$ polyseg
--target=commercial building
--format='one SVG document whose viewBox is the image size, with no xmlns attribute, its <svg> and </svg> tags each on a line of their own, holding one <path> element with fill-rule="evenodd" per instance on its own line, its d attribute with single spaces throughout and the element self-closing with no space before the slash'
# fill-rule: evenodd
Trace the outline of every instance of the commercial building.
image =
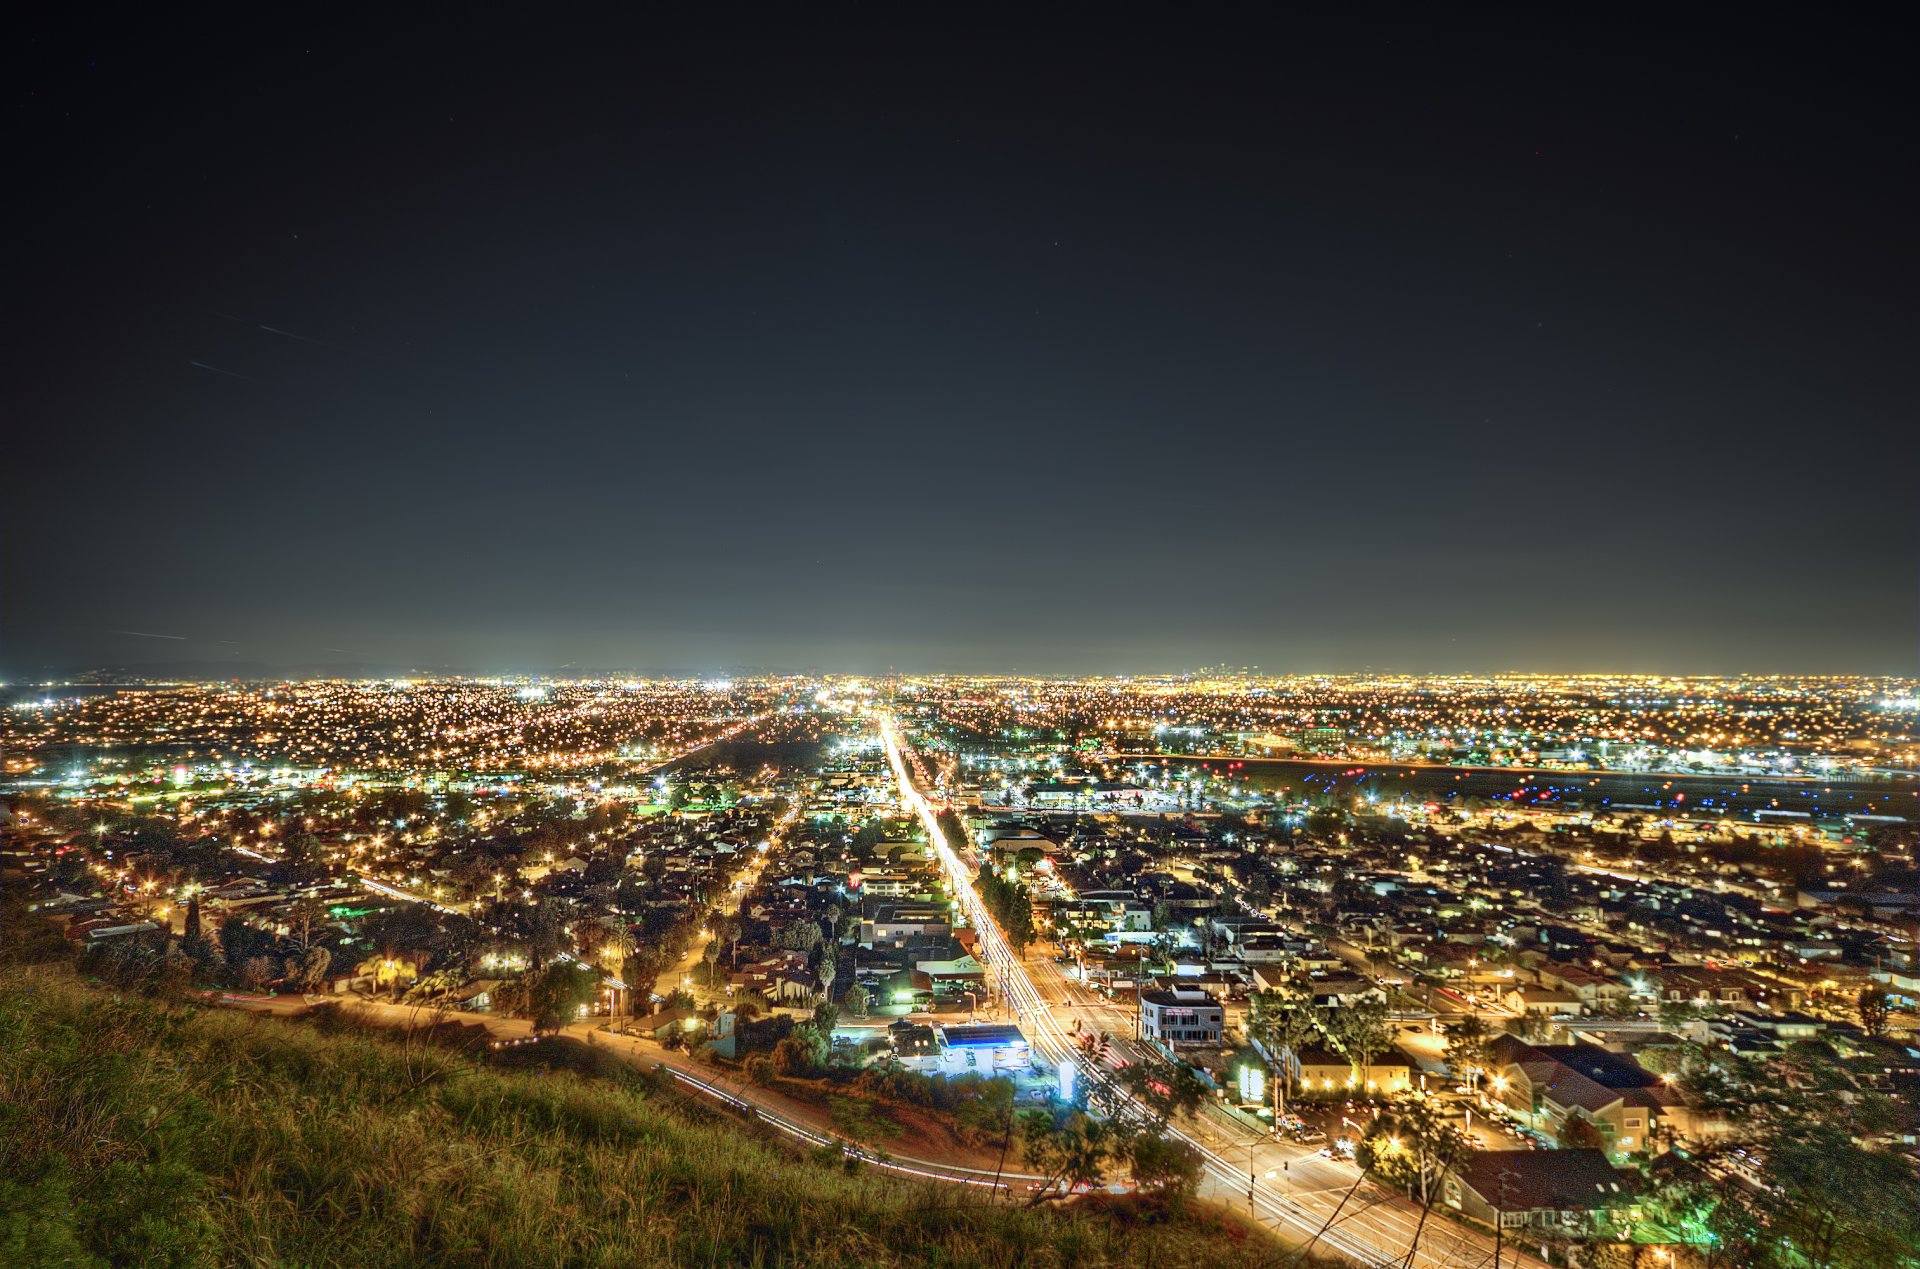
<svg viewBox="0 0 1920 1269">
<path fill-rule="evenodd" d="M 904 1067 L 924 1074 L 953 1076 L 968 1074 L 987 1076 L 1020 1074 L 1032 1069 L 1030 1045 L 1018 1026 L 1006 1024 L 963 1025 L 901 1028 L 894 1036 L 895 1051 Z"/>
<path fill-rule="evenodd" d="M 1215 1044 L 1220 1041 L 1224 1026 L 1224 1011 L 1219 1001 L 1209 992 L 1194 988 L 1176 987 L 1171 989 L 1142 991 L 1139 998 L 1141 1033 L 1146 1038 L 1169 1046 L 1177 1044 Z"/>
</svg>

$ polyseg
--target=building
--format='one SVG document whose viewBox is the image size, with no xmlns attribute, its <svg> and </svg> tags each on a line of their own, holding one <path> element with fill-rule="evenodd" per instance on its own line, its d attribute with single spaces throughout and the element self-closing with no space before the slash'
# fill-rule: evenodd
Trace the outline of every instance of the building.
<svg viewBox="0 0 1920 1269">
<path fill-rule="evenodd" d="M 1032 1067 L 1030 1047 L 1019 1027 L 1007 1024 L 976 1024 L 931 1027 L 915 1026 L 897 1029 L 893 1037 L 895 1052 L 904 1067 L 924 1074 L 953 1076 L 969 1074 L 988 1076 L 1026 1072 Z"/>
<path fill-rule="evenodd" d="M 1613 1222 L 1614 1213 L 1631 1203 L 1635 1193 L 1631 1175 L 1614 1169 L 1603 1152 L 1594 1148 L 1592 1149 L 1476 1151 L 1447 1177 L 1444 1194 L 1446 1204 L 1466 1216 L 1486 1224 L 1569 1237 L 1584 1237 L 1605 1231 Z"/>
<path fill-rule="evenodd" d="M 1571 991 L 1553 988 L 1528 986 L 1514 988 L 1506 993 L 1504 1003 L 1509 1010 L 1531 1016 L 1548 1017 L 1585 1014 L 1586 1005 L 1579 995 Z"/>
<path fill-rule="evenodd" d="M 1301 1048 L 1294 1055 L 1295 1076 L 1303 1093 L 1326 1093 L 1359 1086 L 1362 1076 L 1348 1058 L 1324 1045 L 1317 1044 Z M 1376 1057 L 1367 1067 L 1366 1075 L 1375 1090 L 1398 1092 L 1410 1088 L 1415 1068 L 1411 1058 L 1396 1048 L 1391 1048 Z"/>
<path fill-rule="evenodd" d="M 1331 727 L 1314 727 L 1305 729 L 1300 736 L 1300 747 L 1311 753 L 1327 753 L 1334 752 L 1342 748 L 1345 742 L 1345 733 L 1343 729 Z"/>
<path fill-rule="evenodd" d="M 1539 1129 L 1559 1136 L 1567 1131 L 1570 1121 L 1581 1120 L 1592 1126 L 1608 1152 L 1619 1154 L 1651 1151 L 1662 1123 L 1679 1135 L 1692 1135 L 1696 1126 L 1682 1099 L 1661 1080 L 1628 1057 L 1588 1043 L 1536 1047 L 1507 1034 L 1493 1039 L 1489 1064 L 1493 1094 Z"/>
<path fill-rule="evenodd" d="M 1144 990 L 1139 997 L 1141 1034 L 1146 1038 L 1169 1046 L 1177 1044 L 1215 1044 L 1220 1041 L 1224 1027 L 1224 1011 L 1219 1001 L 1209 992 L 1195 988 L 1177 987 L 1167 990 Z"/>
<path fill-rule="evenodd" d="M 977 990 L 984 986 L 986 967 L 958 938 L 949 937 L 913 954 L 912 968 L 926 980 L 925 985 L 937 994 L 949 995 L 962 993 L 970 989 Z"/>
</svg>

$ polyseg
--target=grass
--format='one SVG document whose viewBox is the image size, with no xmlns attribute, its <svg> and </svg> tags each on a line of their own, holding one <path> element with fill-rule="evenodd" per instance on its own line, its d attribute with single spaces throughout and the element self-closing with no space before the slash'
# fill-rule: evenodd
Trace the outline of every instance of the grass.
<svg viewBox="0 0 1920 1269">
<path fill-rule="evenodd" d="M 865 1099 L 831 1096 L 829 1100 L 832 1124 L 840 1134 L 855 1141 L 868 1144 L 875 1144 L 898 1139 L 906 1130 L 872 1102 Z"/>
<path fill-rule="evenodd" d="M 951 1266 L 1280 1265 L 1287 1257 L 1267 1236 L 1204 1204 L 1173 1212 L 1109 1204 L 1033 1212 L 987 1203 L 977 1191 L 917 1184 L 820 1160 L 647 1084 L 486 1067 L 439 1047 L 143 999 L 85 985 L 64 968 L 32 967 L 0 971 L 0 1265 L 570 1266 L 903 1265 Z"/>
</svg>

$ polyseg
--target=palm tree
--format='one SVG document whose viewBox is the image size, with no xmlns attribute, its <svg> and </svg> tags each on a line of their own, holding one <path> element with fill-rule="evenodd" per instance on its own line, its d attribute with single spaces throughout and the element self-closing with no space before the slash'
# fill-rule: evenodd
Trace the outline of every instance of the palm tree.
<svg viewBox="0 0 1920 1269">
<path fill-rule="evenodd" d="M 820 979 L 823 998 L 830 1002 L 832 998 L 832 987 L 838 971 L 837 959 L 829 949 L 822 958 L 817 971 Z"/>
<path fill-rule="evenodd" d="M 1371 1059 L 1389 1047 L 1391 1035 L 1386 1001 L 1378 997 L 1368 996 L 1332 1011 L 1326 1017 L 1325 1026 L 1329 1040 L 1353 1065 L 1360 1077 L 1363 1089 L 1370 1080 Z"/>
<path fill-rule="evenodd" d="M 1286 1097 L 1298 1048 L 1320 1033 L 1319 1019 L 1311 991 L 1297 984 L 1288 983 L 1275 990 L 1256 993 L 1252 999 L 1249 1030 L 1261 1039 L 1270 1058 L 1278 1068 L 1273 1087 L 1276 1132 L 1284 1124 Z"/>
</svg>

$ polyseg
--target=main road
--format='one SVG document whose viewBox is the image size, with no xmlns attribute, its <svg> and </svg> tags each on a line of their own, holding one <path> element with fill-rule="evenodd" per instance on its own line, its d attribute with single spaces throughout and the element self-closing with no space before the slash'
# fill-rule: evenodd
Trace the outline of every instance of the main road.
<svg viewBox="0 0 1920 1269">
<path fill-rule="evenodd" d="M 1477 1269 L 1494 1261 L 1494 1240 L 1432 1211 L 1422 1227 L 1420 1208 L 1409 1200 L 1390 1195 L 1361 1178 L 1357 1170 L 1256 1133 L 1240 1132 L 1210 1117 L 1171 1125 L 1169 1130 L 1200 1153 L 1208 1193 L 1224 1202 L 1245 1203 L 1255 1217 L 1295 1238 L 1374 1269 L 1405 1265 L 1411 1269 Z M 1121 1097 L 1107 1067 L 1092 1063 L 1054 1012 L 1058 1001 L 1073 999 L 1065 979 L 1051 964 L 1027 961 L 1015 954 L 973 887 L 973 876 L 943 832 L 932 807 L 912 779 L 894 720 L 881 712 L 874 716 L 904 804 L 920 819 L 979 940 L 981 951 L 1008 1006 L 1036 1053 L 1052 1065 L 1069 1067 Z M 1502 1263 L 1524 1269 L 1547 1269 L 1542 1261 L 1507 1248 Z M 1033 980 L 1036 970 L 1049 984 L 1045 995 Z"/>
</svg>

